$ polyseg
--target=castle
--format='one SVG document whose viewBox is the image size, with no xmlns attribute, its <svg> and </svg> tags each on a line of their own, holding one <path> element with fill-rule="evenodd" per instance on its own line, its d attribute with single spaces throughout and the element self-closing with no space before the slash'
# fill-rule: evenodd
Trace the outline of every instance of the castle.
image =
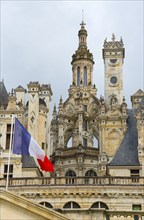
<svg viewBox="0 0 144 220">
<path fill-rule="evenodd" d="M 33 81 L 28 84 L 28 91 L 21 86 L 19 86 L 8 94 L 3 81 L 0 82 L 0 180 L 1 189 L 0 194 L 3 213 L 1 219 L 21 219 L 25 219 L 27 215 L 31 219 L 45 219 L 98 220 L 140 220 L 144 219 L 144 92 L 140 88 L 131 97 L 132 109 L 128 109 L 123 92 L 123 68 L 125 53 L 124 44 L 122 38 L 117 42 L 113 33 L 111 41 L 105 39 L 102 51 L 105 71 L 104 76 L 105 86 L 105 93 L 104 97 L 97 98 L 97 89 L 93 81 L 93 69 L 94 61 L 93 56 L 87 46 L 87 33 L 83 20 L 79 32 L 78 31 L 79 43 L 78 48 L 72 56 L 72 81 L 68 91 L 69 93 L 67 100 L 63 101 L 61 97 L 58 108 L 58 111 L 54 105 L 52 120 L 50 120 L 50 104 L 52 93 L 50 84 L 41 84 Z M 55 173 L 46 173 L 41 171 L 33 158 L 25 155 L 23 156 L 11 154 L 8 191 L 5 191 L 8 163 L 9 148 L 11 140 L 10 135 L 13 130 L 11 120 L 14 113 L 50 158 L 55 167 Z M 28 94 L 28 99 L 25 103 L 25 95 Z M 27 204 L 24 211 L 23 204 Z M 13 215 L 15 217 L 10 216 L 10 210 Z M 4 216 L 7 211 L 7 218 Z M 16 207 L 11 210 L 11 206 Z"/>
</svg>

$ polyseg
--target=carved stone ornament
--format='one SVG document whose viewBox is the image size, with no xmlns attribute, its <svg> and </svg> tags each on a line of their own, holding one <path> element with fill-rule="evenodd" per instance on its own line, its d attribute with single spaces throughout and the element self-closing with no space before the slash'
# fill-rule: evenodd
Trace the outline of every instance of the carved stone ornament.
<svg viewBox="0 0 144 220">
<path fill-rule="evenodd" d="M 71 115 L 75 114 L 74 113 L 74 110 L 72 106 L 70 105 L 68 105 L 66 109 L 67 113 Z"/>
</svg>

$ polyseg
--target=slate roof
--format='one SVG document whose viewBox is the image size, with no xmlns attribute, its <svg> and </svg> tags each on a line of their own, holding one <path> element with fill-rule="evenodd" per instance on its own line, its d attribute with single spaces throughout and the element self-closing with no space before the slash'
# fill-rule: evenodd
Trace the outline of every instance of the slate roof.
<svg viewBox="0 0 144 220">
<path fill-rule="evenodd" d="M 122 141 L 120 146 L 117 151 L 114 157 L 110 163 L 108 164 L 111 166 L 137 166 L 139 165 L 138 156 L 137 145 L 138 147 L 138 133 L 137 129 L 136 120 L 134 116 L 134 112 L 133 109 L 129 109 L 128 112 L 129 112 L 129 116 L 127 121 L 128 129 Z"/>
<path fill-rule="evenodd" d="M 4 107 L 6 107 L 8 103 L 8 94 L 6 89 L 4 83 L 0 81 L 0 105 L 4 105 Z"/>
<path fill-rule="evenodd" d="M 32 157 L 28 155 L 23 155 L 22 158 L 22 168 L 38 168 L 33 158 L 34 157 Z"/>
</svg>

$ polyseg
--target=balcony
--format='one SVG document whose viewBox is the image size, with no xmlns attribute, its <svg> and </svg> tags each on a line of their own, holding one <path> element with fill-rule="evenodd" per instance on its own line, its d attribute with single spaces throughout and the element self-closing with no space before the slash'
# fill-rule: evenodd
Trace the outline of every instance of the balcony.
<svg viewBox="0 0 144 220">
<path fill-rule="evenodd" d="M 69 185 L 84 186 L 92 186 L 90 185 L 97 186 L 144 186 L 144 177 L 43 177 L 39 178 L 35 177 L 27 178 L 28 177 L 24 177 L 20 178 L 13 178 L 9 179 L 9 187 L 14 187 L 25 186 L 23 187 L 30 186 L 48 186 L 46 185 L 53 186 L 65 186 Z M 4 178 L 0 178 L 0 187 L 5 187 L 6 185 L 6 179 Z"/>
</svg>

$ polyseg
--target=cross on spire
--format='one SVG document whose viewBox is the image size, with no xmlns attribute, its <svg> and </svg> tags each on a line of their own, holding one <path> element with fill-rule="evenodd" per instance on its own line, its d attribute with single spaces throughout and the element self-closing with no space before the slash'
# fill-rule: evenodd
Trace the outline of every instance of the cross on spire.
<svg viewBox="0 0 144 220">
<path fill-rule="evenodd" d="M 82 8 L 82 23 L 80 24 L 83 29 L 85 25 L 84 20 L 84 10 Z"/>
</svg>

